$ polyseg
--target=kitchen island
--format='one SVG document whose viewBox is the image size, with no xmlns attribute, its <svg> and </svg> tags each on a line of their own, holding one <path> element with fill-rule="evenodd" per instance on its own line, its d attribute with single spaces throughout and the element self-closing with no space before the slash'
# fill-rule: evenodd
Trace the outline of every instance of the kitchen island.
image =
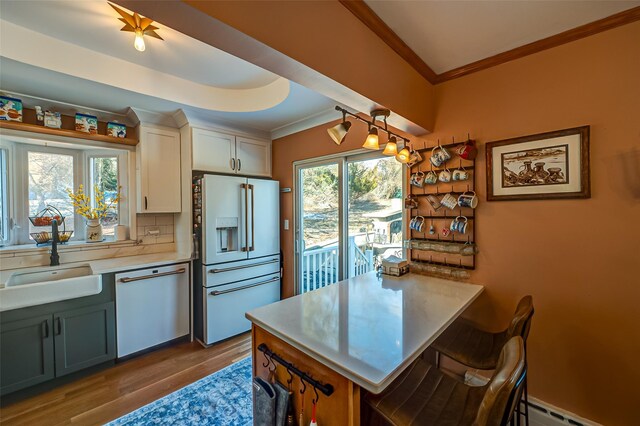
<svg viewBox="0 0 640 426">
<path fill-rule="evenodd" d="M 413 274 L 400 277 L 378 276 L 374 271 L 338 283 L 248 312 L 246 316 L 252 323 L 253 376 L 267 379 L 273 366 L 263 352 L 265 348 L 323 385 L 330 385 L 331 391 L 329 397 L 318 390 L 317 420 L 319 425 L 360 425 L 360 389 L 379 394 L 434 341 L 444 329 L 468 307 L 484 289 L 481 285 L 463 283 Z M 315 391 L 308 381 L 304 386 L 295 374 L 292 382 L 295 398 L 296 420 L 304 409 L 304 425 L 309 423 Z M 286 385 L 290 376 L 282 365 L 276 362 L 276 379 Z"/>
</svg>

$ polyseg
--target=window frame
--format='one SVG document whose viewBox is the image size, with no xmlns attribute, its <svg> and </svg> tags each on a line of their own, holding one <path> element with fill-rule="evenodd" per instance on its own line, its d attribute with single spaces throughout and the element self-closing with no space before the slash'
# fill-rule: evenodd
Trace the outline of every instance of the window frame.
<svg viewBox="0 0 640 426">
<path fill-rule="evenodd" d="M 5 146 L 4 144 L 0 144 L 0 172 L 2 175 L 2 182 L 0 186 L 0 194 L 2 206 L 0 207 L 2 210 L 1 214 L 2 228 L 4 232 L 0 234 L 0 246 L 4 246 L 11 243 L 12 228 L 11 201 L 10 191 L 12 180 L 10 171 L 10 158 L 13 153 L 9 146 Z"/>
<path fill-rule="evenodd" d="M 84 176 L 84 186 L 93 193 L 92 181 L 93 169 L 91 163 L 94 158 L 116 158 L 117 164 L 117 173 L 118 185 L 121 189 L 121 199 L 117 206 L 118 224 L 127 225 L 129 221 L 128 217 L 129 207 L 128 198 L 125 193 L 125 188 L 128 187 L 127 162 L 127 152 L 118 150 L 109 151 L 105 150 L 88 150 L 84 152 L 84 162 L 86 169 Z"/>
</svg>

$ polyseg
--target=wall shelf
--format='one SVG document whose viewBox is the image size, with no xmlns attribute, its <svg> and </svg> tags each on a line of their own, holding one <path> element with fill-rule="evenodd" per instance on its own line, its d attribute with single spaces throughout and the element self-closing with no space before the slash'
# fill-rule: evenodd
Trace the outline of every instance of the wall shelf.
<svg viewBox="0 0 640 426">
<path fill-rule="evenodd" d="M 74 130 L 50 128 L 41 125 L 10 121 L 0 121 L 0 129 L 8 129 L 41 134 L 65 137 L 103 142 L 133 146 L 138 145 L 138 140 L 131 138 L 116 138 L 109 136 L 97 134 L 91 134 Z"/>
</svg>

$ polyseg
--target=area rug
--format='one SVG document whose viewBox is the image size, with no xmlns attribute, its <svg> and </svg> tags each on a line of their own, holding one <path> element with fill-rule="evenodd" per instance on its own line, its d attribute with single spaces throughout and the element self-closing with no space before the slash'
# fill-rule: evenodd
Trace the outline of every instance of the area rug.
<svg viewBox="0 0 640 426">
<path fill-rule="evenodd" d="M 125 425 L 129 426 L 156 425 L 246 426 L 252 424 L 252 396 L 251 383 L 252 379 L 251 358 L 248 357 L 204 378 L 134 411 L 107 424 L 107 426 Z"/>
</svg>

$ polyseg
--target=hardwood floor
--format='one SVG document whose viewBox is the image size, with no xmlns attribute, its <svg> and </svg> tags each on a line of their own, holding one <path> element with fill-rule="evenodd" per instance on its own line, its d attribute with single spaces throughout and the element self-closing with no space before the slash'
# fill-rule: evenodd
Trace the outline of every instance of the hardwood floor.
<svg viewBox="0 0 640 426">
<path fill-rule="evenodd" d="M 251 333 L 246 333 L 206 349 L 196 342 L 180 344 L 153 352 L 143 356 L 126 361 L 108 369 L 25 400 L 20 401 L 0 409 L 0 425 L 100 425 L 117 418 L 225 367 L 251 354 Z"/>
</svg>

